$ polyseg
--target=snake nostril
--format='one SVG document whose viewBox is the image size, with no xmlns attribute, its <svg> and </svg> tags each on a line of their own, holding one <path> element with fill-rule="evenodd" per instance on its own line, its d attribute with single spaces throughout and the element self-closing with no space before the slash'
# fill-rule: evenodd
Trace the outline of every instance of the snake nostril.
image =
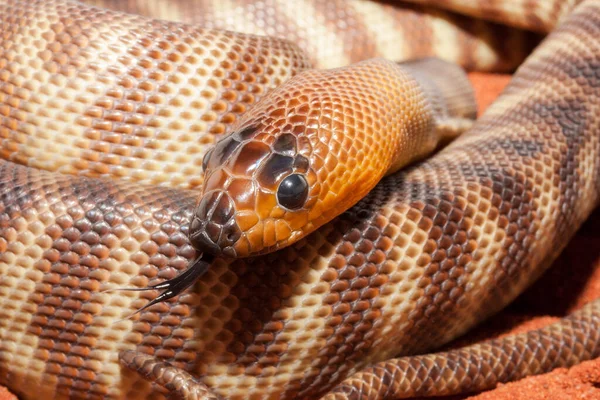
<svg viewBox="0 0 600 400">
<path fill-rule="evenodd" d="M 237 236 L 235 232 L 233 231 L 231 231 L 226 234 L 226 240 L 229 242 L 233 242 L 238 239 L 235 237 Z"/>
</svg>

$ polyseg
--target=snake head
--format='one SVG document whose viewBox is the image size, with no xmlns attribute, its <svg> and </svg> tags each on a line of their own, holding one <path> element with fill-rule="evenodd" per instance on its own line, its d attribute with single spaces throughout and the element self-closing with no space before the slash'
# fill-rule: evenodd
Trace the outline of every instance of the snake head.
<svg viewBox="0 0 600 400">
<path fill-rule="evenodd" d="M 311 211 L 318 199 L 320 188 L 315 171 L 310 166 L 309 158 L 313 149 L 306 136 L 295 134 L 291 126 L 282 133 L 275 134 L 269 129 L 269 125 L 259 123 L 245 125 L 219 141 L 204 157 L 205 182 L 190 227 L 190 238 L 195 247 L 217 255 L 221 254 L 233 257 L 241 257 L 269 252 L 284 246 L 302 236 L 310 225 Z"/>
</svg>

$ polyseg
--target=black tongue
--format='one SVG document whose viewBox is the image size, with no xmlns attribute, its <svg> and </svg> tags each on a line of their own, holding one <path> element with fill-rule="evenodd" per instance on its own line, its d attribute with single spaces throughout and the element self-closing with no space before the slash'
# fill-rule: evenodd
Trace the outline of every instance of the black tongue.
<svg viewBox="0 0 600 400">
<path fill-rule="evenodd" d="M 203 253 L 185 270 L 174 278 L 155 285 L 148 286 L 148 289 L 154 289 L 163 290 L 163 292 L 153 300 L 141 309 L 141 310 L 159 302 L 165 301 L 178 295 L 195 283 L 208 269 L 214 259 L 213 254 Z"/>
<path fill-rule="evenodd" d="M 215 257 L 209 253 L 204 253 L 193 261 L 191 265 L 185 270 L 175 277 L 169 280 L 143 288 L 123 288 L 118 290 L 140 291 L 151 290 L 162 290 L 162 292 L 154 299 L 147 304 L 130 315 L 127 318 L 139 313 L 155 304 L 168 300 L 178 295 L 191 286 L 207 271 Z"/>
</svg>

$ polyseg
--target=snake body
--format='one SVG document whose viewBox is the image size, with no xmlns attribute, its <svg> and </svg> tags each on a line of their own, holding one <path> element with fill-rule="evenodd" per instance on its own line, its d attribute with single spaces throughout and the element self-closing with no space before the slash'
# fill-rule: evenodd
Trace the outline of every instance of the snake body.
<svg viewBox="0 0 600 400">
<path fill-rule="evenodd" d="M 60 0 L 38 1 L 0 1 L 2 34 L 0 59 L 2 160 L 0 166 L 0 381 L 24 398 L 163 398 L 165 393 L 184 398 L 381 398 L 481 390 L 502 382 L 599 356 L 599 311 L 596 302 L 561 322 L 538 331 L 443 353 L 397 358 L 432 351 L 507 305 L 545 270 L 599 201 L 600 189 L 600 126 L 600 2 L 593 0 L 552 8 L 539 25 L 553 31 L 516 72 L 511 84 L 475 126 L 429 160 L 386 177 L 353 207 L 293 245 L 263 256 L 239 259 L 217 257 L 196 285 L 173 300 L 153 305 L 134 318 L 121 320 L 156 297 L 154 292 L 104 292 L 115 287 L 142 287 L 176 277 L 197 254 L 187 238 L 202 175 L 201 164 L 207 146 L 256 100 L 310 64 L 296 46 L 279 40 L 150 20 Z M 405 9 L 426 19 L 437 15 L 414 5 Z M 454 61 L 473 67 L 474 57 Z M 474 39 L 465 45 L 483 46 L 486 41 Z M 434 55 L 432 47 L 416 56 Z M 499 55 L 491 46 L 481 53 Z M 161 187 L 170 179 L 178 188 Z M 483 67 L 502 63 L 486 60 Z"/>
</svg>

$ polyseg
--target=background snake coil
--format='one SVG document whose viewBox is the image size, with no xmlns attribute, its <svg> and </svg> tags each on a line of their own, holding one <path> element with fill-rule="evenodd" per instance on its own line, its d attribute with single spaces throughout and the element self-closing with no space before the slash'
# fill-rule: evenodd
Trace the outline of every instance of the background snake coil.
<svg viewBox="0 0 600 400">
<path fill-rule="evenodd" d="M 559 322 L 542 329 L 440 353 L 428 354 L 503 308 L 545 271 L 597 204 L 600 190 L 600 1 L 438 1 L 413 0 L 400 7 L 380 3 L 306 0 L 292 8 L 285 2 L 138 1 L 0 0 L 0 295 L 0 382 L 24 399 L 79 398 L 263 398 L 393 398 L 483 390 L 504 382 L 597 357 L 600 351 L 600 305 L 595 301 Z M 436 55 L 475 70 L 510 70 L 520 64 L 541 33 L 551 32 L 519 68 L 506 91 L 469 130 L 432 157 L 361 188 L 345 189 L 344 181 L 366 182 L 364 171 L 383 162 L 372 157 L 393 145 L 384 124 L 443 134 L 441 138 L 411 137 L 401 144 L 408 148 L 422 140 L 430 149 L 466 126 L 473 111 L 469 92 L 449 89 L 463 86 L 463 74 L 434 59 L 400 67 L 380 59 L 335 72 L 312 70 L 298 74 L 312 63 L 325 69 L 376 57 L 399 61 Z M 193 289 L 147 308 L 129 320 L 125 317 L 157 298 L 157 291 L 107 291 L 119 287 L 165 289 L 168 298 L 195 277 L 181 274 L 197 255 L 189 239 L 218 253 Z M 336 217 L 325 206 L 334 192 L 355 205 Z M 300 240 L 294 233 L 300 216 L 312 226 Z M 361 148 L 334 134 L 352 129 Z M 289 184 L 294 196 L 281 195 L 280 183 L 295 174 Z M 310 129 L 332 134 L 310 141 L 305 134 Z M 330 102 L 310 103 L 310 93 L 321 93 Z M 233 132 L 205 156 L 216 136 Z M 200 200 L 197 190 L 203 183 L 203 163 L 209 173 Z M 374 93 L 362 89 L 368 81 L 379 82 Z M 394 91 L 396 74 L 403 76 L 402 91 Z M 448 85 L 439 72 L 440 65 L 453 77 Z M 390 160 L 385 168 L 394 172 L 399 164 Z M 425 155 L 412 153 L 405 165 Z M 225 183 L 235 196 L 219 190 Z M 322 147 L 342 151 L 331 156 Z"/>
</svg>

